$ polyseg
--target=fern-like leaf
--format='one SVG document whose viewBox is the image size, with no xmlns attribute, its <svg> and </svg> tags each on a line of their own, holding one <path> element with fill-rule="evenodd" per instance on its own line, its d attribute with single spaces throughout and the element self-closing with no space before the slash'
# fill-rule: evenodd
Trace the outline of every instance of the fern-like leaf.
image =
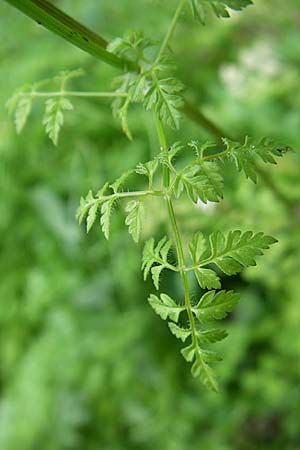
<svg viewBox="0 0 300 450">
<path fill-rule="evenodd" d="M 250 179 L 256 184 L 257 179 L 257 162 L 259 159 L 266 163 L 276 164 L 275 157 L 281 157 L 290 149 L 287 147 L 282 147 L 268 138 L 263 138 L 257 142 L 249 137 L 246 137 L 244 144 L 226 139 L 222 139 L 226 147 L 228 157 L 235 163 L 238 170 L 243 171 L 246 177 Z"/>
</svg>

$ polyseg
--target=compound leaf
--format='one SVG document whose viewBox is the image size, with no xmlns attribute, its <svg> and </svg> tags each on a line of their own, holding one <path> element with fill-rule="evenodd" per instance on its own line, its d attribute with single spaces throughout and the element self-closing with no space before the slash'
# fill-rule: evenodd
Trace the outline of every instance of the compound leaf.
<svg viewBox="0 0 300 450">
<path fill-rule="evenodd" d="M 257 180 L 257 160 L 259 159 L 266 163 L 276 164 L 275 157 L 282 157 L 289 149 L 289 147 L 282 147 L 268 138 L 264 138 L 257 142 L 246 136 L 244 144 L 226 139 L 222 139 L 226 147 L 228 157 L 234 162 L 238 170 L 244 172 L 245 176 L 255 183 Z"/>
</svg>

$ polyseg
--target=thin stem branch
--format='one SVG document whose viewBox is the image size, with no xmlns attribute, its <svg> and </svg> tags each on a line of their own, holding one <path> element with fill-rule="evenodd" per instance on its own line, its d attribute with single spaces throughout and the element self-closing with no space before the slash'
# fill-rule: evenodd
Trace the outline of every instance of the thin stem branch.
<svg viewBox="0 0 300 450">
<path fill-rule="evenodd" d="M 180 1 L 177 7 L 171 23 L 160 49 L 156 59 L 154 65 L 158 63 L 160 59 L 167 47 L 172 37 L 178 21 L 181 12 L 186 0 L 180 0 Z"/>
<path fill-rule="evenodd" d="M 102 98 L 123 97 L 127 97 L 126 93 L 111 92 L 83 91 L 69 91 L 59 90 L 61 91 L 45 92 L 23 92 L 19 93 L 20 96 L 29 97 L 85 97 L 97 97 Z"/>
<path fill-rule="evenodd" d="M 165 135 L 162 123 L 157 114 L 155 116 L 156 127 L 160 144 L 160 150 L 162 151 L 167 150 L 167 144 Z M 170 178 L 170 173 L 169 168 L 164 165 L 163 168 L 163 184 L 164 188 L 168 189 L 169 188 Z"/>
<path fill-rule="evenodd" d="M 118 199 L 118 198 L 137 197 L 158 196 L 162 196 L 165 194 L 161 191 L 153 190 L 148 190 L 144 191 L 138 191 L 124 192 L 114 193 L 110 195 L 98 197 L 95 199 L 86 203 L 90 206 L 96 203 L 100 203 L 109 200 L 113 198 Z"/>
<path fill-rule="evenodd" d="M 209 155 L 202 158 L 203 161 L 207 161 L 222 157 L 227 155 L 229 151 L 230 150 L 225 150 L 223 151 L 218 153 L 212 154 L 214 155 Z"/>
</svg>

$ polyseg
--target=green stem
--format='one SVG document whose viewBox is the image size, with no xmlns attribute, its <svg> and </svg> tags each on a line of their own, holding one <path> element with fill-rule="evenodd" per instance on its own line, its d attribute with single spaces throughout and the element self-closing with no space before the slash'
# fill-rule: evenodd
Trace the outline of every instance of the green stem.
<svg viewBox="0 0 300 450">
<path fill-rule="evenodd" d="M 180 274 L 182 281 L 184 291 L 185 305 L 190 325 L 192 341 L 193 345 L 198 349 L 198 342 L 196 332 L 196 328 L 195 321 L 192 309 L 189 287 L 188 282 L 187 275 L 185 271 L 185 263 L 184 256 L 183 247 L 179 230 L 177 223 L 175 214 L 171 198 L 169 193 L 165 193 L 165 199 L 167 206 L 168 214 L 170 221 L 174 237 L 177 256 L 178 262 L 178 270 Z M 163 126 L 159 118 L 156 116 L 157 131 L 159 139 L 160 144 L 162 151 L 167 151 L 166 139 Z M 169 168 L 164 166 L 164 170 L 168 172 L 168 181 L 169 179 Z M 164 188 L 168 188 L 165 184 L 167 178 L 164 175 Z"/>
<path fill-rule="evenodd" d="M 165 135 L 162 123 L 157 114 L 155 115 L 156 127 L 157 131 L 160 145 L 160 150 L 163 151 L 167 151 L 167 144 Z M 170 172 L 168 167 L 167 166 L 163 166 L 163 187 L 167 189 L 168 189 L 170 181 Z"/>
<path fill-rule="evenodd" d="M 161 46 L 159 52 L 155 61 L 154 65 L 158 63 L 160 59 L 167 47 L 169 42 L 170 41 L 172 37 L 177 23 L 181 12 L 186 0 L 181 0 L 178 5 L 167 33 Z"/>
<path fill-rule="evenodd" d="M 220 158 L 227 155 L 229 151 L 230 150 L 224 150 L 224 151 L 217 153 L 215 153 L 215 154 L 203 157 L 203 161 L 207 161 L 212 160 L 218 158 Z"/>
<path fill-rule="evenodd" d="M 127 97 L 127 93 L 109 92 L 102 92 L 92 91 L 88 92 L 78 91 L 65 91 L 61 90 L 63 91 L 43 92 L 30 92 L 26 93 L 22 92 L 18 94 L 21 96 L 28 97 L 68 97 L 97 97 L 102 98 L 123 97 Z"/>
</svg>

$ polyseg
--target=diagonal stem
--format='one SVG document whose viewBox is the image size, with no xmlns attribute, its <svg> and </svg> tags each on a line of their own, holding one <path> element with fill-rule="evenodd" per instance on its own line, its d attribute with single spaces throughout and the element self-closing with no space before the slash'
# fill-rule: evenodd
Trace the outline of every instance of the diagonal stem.
<svg viewBox="0 0 300 450">
<path fill-rule="evenodd" d="M 167 47 L 172 37 L 178 21 L 181 12 L 186 0 L 181 0 L 178 5 L 177 7 L 171 23 L 160 49 L 156 59 L 154 65 L 158 63 Z"/>
<path fill-rule="evenodd" d="M 107 41 L 53 5 L 46 0 L 4 0 L 8 3 L 18 9 L 41 25 L 93 56 L 115 67 L 122 69 L 133 69 L 133 63 L 121 58 L 106 50 L 107 45 Z"/>
</svg>

